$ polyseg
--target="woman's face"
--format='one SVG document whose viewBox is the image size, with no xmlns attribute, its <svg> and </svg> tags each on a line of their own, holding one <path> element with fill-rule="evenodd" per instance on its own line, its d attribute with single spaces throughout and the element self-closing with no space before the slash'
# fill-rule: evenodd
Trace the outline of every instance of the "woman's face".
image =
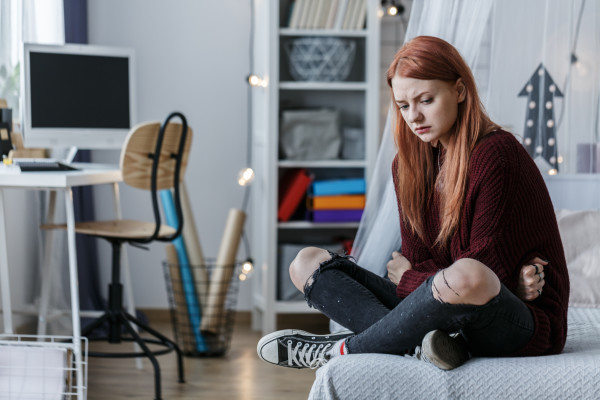
<svg viewBox="0 0 600 400">
<path fill-rule="evenodd" d="M 458 110 L 458 104 L 464 100 L 465 94 L 465 88 L 461 78 L 454 82 L 449 82 L 438 80 L 422 80 L 395 75 L 392 80 L 392 89 L 395 102 L 399 108 L 404 119 L 414 134 L 423 141 L 436 146 L 439 141 L 443 146 L 447 147 L 450 135 L 457 118 Z"/>
</svg>

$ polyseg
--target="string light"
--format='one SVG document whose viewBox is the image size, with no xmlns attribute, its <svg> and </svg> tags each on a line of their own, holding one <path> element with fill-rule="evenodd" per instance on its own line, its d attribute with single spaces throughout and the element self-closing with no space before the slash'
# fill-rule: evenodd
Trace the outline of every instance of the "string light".
<svg viewBox="0 0 600 400">
<path fill-rule="evenodd" d="M 259 87 L 266 88 L 268 85 L 268 80 L 267 78 L 263 78 L 255 74 L 252 74 L 248 76 L 247 80 L 250 86 L 255 87 Z"/>
<path fill-rule="evenodd" d="M 253 271 L 254 266 L 253 265 L 253 260 L 250 258 L 248 258 L 242 265 L 242 271 L 244 274 L 248 274 Z"/>
<path fill-rule="evenodd" d="M 387 14 L 389 16 L 396 16 L 401 15 L 405 12 L 405 8 L 399 0 L 382 0 L 382 6 L 378 13 L 379 16 L 382 17 Z"/>
<path fill-rule="evenodd" d="M 248 167 L 243 169 L 239 172 L 238 179 L 238 184 L 241 186 L 246 186 L 250 184 L 254 180 L 255 176 L 255 174 L 252 168 Z"/>
<path fill-rule="evenodd" d="M 247 90 L 247 132 L 246 155 L 246 165 L 252 165 L 252 151 L 251 147 L 252 141 L 252 88 L 257 87 L 268 87 L 268 80 L 252 73 L 247 76 L 247 81 L 250 87 Z M 244 188 L 244 196 L 242 202 L 242 209 L 246 214 L 250 195 L 251 184 L 255 177 L 255 173 L 251 167 L 246 167 L 239 172 L 238 179 L 238 184 Z M 242 270 L 238 277 L 240 281 L 244 281 L 248 278 L 248 274 L 253 271 L 253 262 L 250 256 L 251 248 L 245 229 L 242 229 L 242 241 L 245 247 L 247 258 L 242 265 Z M 250 0 L 250 16 L 249 55 L 249 65 L 252 69 L 254 65 L 254 26 L 255 18 L 254 14 L 255 8 L 254 0 Z"/>
<path fill-rule="evenodd" d="M 242 271 L 239 275 L 238 277 L 240 281 L 245 281 L 248 277 L 248 276 L 253 270 L 254 269 L 253 262 L 252 258 L 248 257 L 244 262 L 241 267 Z"/>
</svg>

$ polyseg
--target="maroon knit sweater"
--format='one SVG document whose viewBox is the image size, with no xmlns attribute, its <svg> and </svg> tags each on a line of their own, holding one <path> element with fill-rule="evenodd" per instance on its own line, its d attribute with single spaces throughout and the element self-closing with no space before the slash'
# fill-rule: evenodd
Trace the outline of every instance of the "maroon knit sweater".
<svg viewBox="0 0 600 400">
<path fill-rule="evenodd" d="M 508 289 L 514 292 L 517 286 L 521 267 L 537 256 L 550 262 L 544 269 L 546 283 L 543 289 L 543 295 L 531 302 L 526 302 L 535 320 L 535 332 L 529 343 L 515 355 L 529 356 L 561 353 L 565 343 L 567 330 L 567 309 L 569 293 L 569 281 L 563 249 L 552 203 L 540 172 L 521 144 L 510 133 L 498 130 L 484 137 L 474 150 L 470 162 L 467 190 L 459 227 L 451 238 L 449 246 L 443 247 L 433 245 L 440 230 L 440 198 L 436 195 L 429 210 L 425 214 L 425 240 L 421 240 L 404 222 L 399 201 L 402 242 L 402 254 L 411 262 L 412 268 L 404 273 L 397 288 L 397 295 L 403 299 L 430 276 L 461 258 L 474 258 L 493 270 Z M 391 167 L 397 192 L 397 158 Z"/>
</svg>

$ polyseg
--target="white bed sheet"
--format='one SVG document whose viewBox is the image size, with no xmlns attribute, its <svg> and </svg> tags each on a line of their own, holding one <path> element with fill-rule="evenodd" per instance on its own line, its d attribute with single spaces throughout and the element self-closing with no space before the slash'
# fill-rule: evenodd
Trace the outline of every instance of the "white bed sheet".
<svg viewBox="0 0 600 400">
<path fill-rule="evenodd" d="M 504 358 L 474 358 L 461 367 L 451 371 L 443 371 L 430 364 L 407 357 L 379 354 L 364 354 L 336 357 L 316 371 L 316 378 L 309 396 L 309 400 L 355 400 L 450 399 L 528 399 L 561 399 L 595 400 L 600 399 L 600 308 L 569 308 L 568 335 L 564 351 L 558 355 L 538 357 Z"/>
</svg>

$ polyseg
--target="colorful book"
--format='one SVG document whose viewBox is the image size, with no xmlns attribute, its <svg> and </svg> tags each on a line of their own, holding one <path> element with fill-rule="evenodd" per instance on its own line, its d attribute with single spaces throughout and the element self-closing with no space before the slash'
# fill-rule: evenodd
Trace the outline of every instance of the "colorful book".
<svg viewBox="0 0 600 400">
<path fill-rule="evenodd" d="M 172 241 L 177 251 L 177 254 L 180 265 L 180 275 L 189 316 L 196 343 L 197 351 L 202 352 L 207 351 L 203 336 L 200 334 L 201 313 L 200 304 L 196 293 L 195 282 L 182 235 Z M 172 194 L 169 189 L 159 191 L 167 225 L 174 227 L 178 227 L 178 219 L 175 211 L 175 207 Z"/>
<path fill-rule="evenodd" d="M 314 181 L 312 185 L 312 195 L 319 196 L 349 194 L 365 194 L 366 188 L 365 178 L 354 178 L 352 179 L 344 179 L 332 180 Z"/>
<path fill-rule="evenodd" d="M 341 209 L 362 209 L 365 207 L 366 197 L 363 193 L 359 195 L 349 195 L 327 196 L 312 196 L 308 198 L 308 208 L 312 210 Z"/>
<path fill-rule="evenodd" d="M 312 222 L 356 222 L 360 221 L 363 213 L 363 209 L 352 209 L 350 210 L 316 210 L 312 211 Z"/>
<path fill-rule="evenodd" d="M 305 197 L 307 191 L 311 183 L 311 179 L 306 170 L 302 169 L 291 169 L 286 171 L 279 181 L 278 214 L 278 220 L 284 222 L 289 220 L 300 204 Z"/>
</svg>

